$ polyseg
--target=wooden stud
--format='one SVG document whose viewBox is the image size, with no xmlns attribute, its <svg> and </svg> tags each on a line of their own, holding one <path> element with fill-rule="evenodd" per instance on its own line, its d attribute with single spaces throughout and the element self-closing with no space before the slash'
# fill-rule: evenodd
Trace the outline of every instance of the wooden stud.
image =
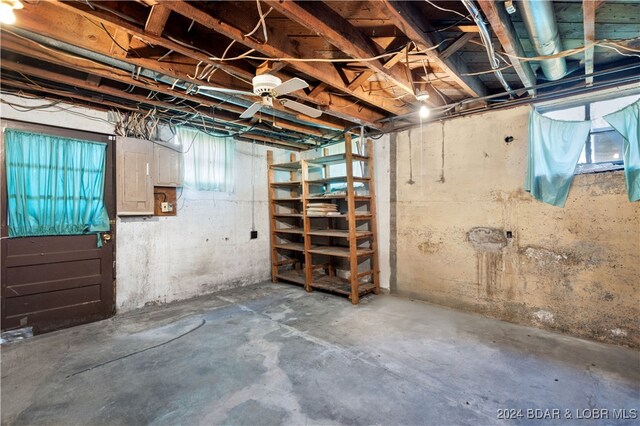
<svg viewBox="0 0 640 426">
<path fill-rule="evenodd" d="M 275 203 L 273 200 L 275 190 L 271 184 L 274 183 L 275 173 L 271 166 L 274 164 L 273 155 L 273 151 L 268 149 L 267 154 L 268 185 L 269 218 L 270 226 L 271 259 L 272 265 L 272 283 L 278 283 L 278 269 L 279 261 L 276 246 L 276 222 L 275 218 L 276 208 Z"/>
<path fill-rule="evenodd" d="M 309 292 L 313 291 L 312 285 L 313 271 L 313 267 L 312 263 L 313 257 L 311 251 L 310 219 L 307 213 L 309 190 L 309 171 L 308 162 L 301 158 L 301 171 L 302 193 L 302 208 L 303 222 L 304 244 L 305 268 L 305 290 Z"/>
<path fill-rule="evenodd" d="M 595 42 L 595 20 L 596 8 L 600 5 L 592 0 L 584 0 L 582 9 L 583 9 L 584 41 L 584 45 L 586 48 L 584 52 L 585 58 L 585 74 L 592 74 L 594 71 L 594 47 L 593 43 Z M 593 76 L 587 76 L 585 80 L 588 87 L 593 85 Z"/>
<path fill-rule="evenodd" d="M 370 230 L 372 233 L 371 246 L 373 250 L 372 259 L 373 280 L 374 286 L 374 293 L 379 295 L 380 291 L 379 273 L 378 250 L 378 244 L 377 233 L 378 235 L 377 222 L 375 189 L 374 162 L 374 152 L 373 141 L 369 139 L 366 144 L 367 147 L 367 151 L 366 155 L 369 157 L 367 162 L 368 170 L 369 184 L 370 206 L 369 206 L 371 215 L 370 224 Z"/>
<path fill-rule="evenodd" d="M 353 170 L 353 156 L 351 134 L 345 133 L 345 154 L 347 185 L 347 208 L 349 236 L 348 240 L 349 244 L 349 258 L 350 272 L 351 294 L 350 296 L 352 304 L 358 304 L 359 302 L 358 256 L 357 251 L 358 244 L 356 234 L 357 222 L 356 224 L 355 200 L 354 196 L 355 192 Z"/>
</svg>

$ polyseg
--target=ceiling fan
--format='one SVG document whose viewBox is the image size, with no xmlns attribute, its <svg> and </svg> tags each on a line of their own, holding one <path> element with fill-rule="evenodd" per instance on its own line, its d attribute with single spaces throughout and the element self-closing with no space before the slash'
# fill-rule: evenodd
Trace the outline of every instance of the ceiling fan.
<svg viewBox="0 0 640 426">
<path fill-rule="evenodd" d="M 310 86 L 305 81 L 299 78 L 293 78 L 283 83 L 280 78 L 269 74 L 261 74 L 252 78 L 253 92 L 249 92 L 212 86 L 199 86 L 199 90 L 207 90 L 225 93 L 237 94 L 260 97 L 260 100 L 254 103 L 245 110 L 240 116 L 240 118 L 251 118 L 261 109 L 266 106 L 272 108 L 274 100 L 285 107 L 305 115 L 315 118 L 319 117 L 323 113 L 319 109 L 313 108 L 293 100 L 279 97 Z"/>
</svg>

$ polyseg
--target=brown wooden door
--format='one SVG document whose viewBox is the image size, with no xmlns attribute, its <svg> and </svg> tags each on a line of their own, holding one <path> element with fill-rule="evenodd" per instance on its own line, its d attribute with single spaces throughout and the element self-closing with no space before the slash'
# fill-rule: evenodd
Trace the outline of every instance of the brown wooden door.
<svg viewBox="0 0 640 426">
<path fill-rule="evenodd" d="M 0 174 L 2 193 L 0 258 L 2 262 L 1 279 L 2 330 L 32 326 L 36 334 L 107 318 L 115 313 L 114 267 L 115 250 L 115 202 L 113 166 L 114 150 L 113 142 L 108 135 L 91 133 L 3 120 L 0 148 Z M 105 202 L 111 221 L 111 232 L 102 234 L 104 246 L 97 248 L 97 235 L 48 236 L 44 237 L 7 238 L 7 201 L 4 140 L 4 128 L 14 128 L 34 132 L 107 143 L 107 151 L 105 173 Z"/>
</svg>

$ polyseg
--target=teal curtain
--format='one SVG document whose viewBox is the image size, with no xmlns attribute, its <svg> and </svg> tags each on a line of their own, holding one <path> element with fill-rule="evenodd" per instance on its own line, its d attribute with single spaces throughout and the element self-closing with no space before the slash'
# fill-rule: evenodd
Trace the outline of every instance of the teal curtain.
<svg viewBox="0 0 640 426">
<path fill-rule="evenodd" d="M 217 137 L 190 128 L 180 127 L 177 130 L 177 140 L 182 145 L 184 166 L 184 183 L 185 187 L 202 191 L 233 192 L 233 166 L 235 143 L 233 139 Z"/>
<path fill-rule="evenodd" d="M 640 100 L 621 110 L 603 117 L 611 126 L 623 136 L 623 154 L 625 177 L 627 189 L 628 197 L 630 201 L 636 201 L 640 200 Z"/>
<path fill-rule="evenodd" d="M 109 231 L 109 218 L 104 202 L 106 144 L 14 130 L 8 128 L 5 133 L 5 147 L 9 237 L 82 234 Z"/>
<path fill-rule="evenodd" d="M 525 190 L 531 193 L 536 199 L 555 206 L 564 207 L 580 155 L 590 130 L 590 121 L 582 121 L 578 122 L 554 120 L 543 116 L 534 110 L 530 113 L 529 134 L 529 151 L 525 184 Z"/>
</svg>

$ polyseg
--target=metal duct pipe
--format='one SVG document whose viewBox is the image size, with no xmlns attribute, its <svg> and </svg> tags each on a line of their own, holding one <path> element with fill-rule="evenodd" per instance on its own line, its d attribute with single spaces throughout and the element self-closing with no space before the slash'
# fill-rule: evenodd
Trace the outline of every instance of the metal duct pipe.
<svg viewBox="0 0 640 426">
<path fill-rule="evenodd" d="M 523 0 L 518 3 L 528 33 L 532 43 L 536 51 L 539 56 L 545 56 L 560 53 L 563 49 L 558 30 L 553 7 L 552 0 Z M 565 58 L 541 60 L 541 66 L 542 70 L 547 79 L 552 81 L 561 79 L 567 72 Z"/>
</svg>

